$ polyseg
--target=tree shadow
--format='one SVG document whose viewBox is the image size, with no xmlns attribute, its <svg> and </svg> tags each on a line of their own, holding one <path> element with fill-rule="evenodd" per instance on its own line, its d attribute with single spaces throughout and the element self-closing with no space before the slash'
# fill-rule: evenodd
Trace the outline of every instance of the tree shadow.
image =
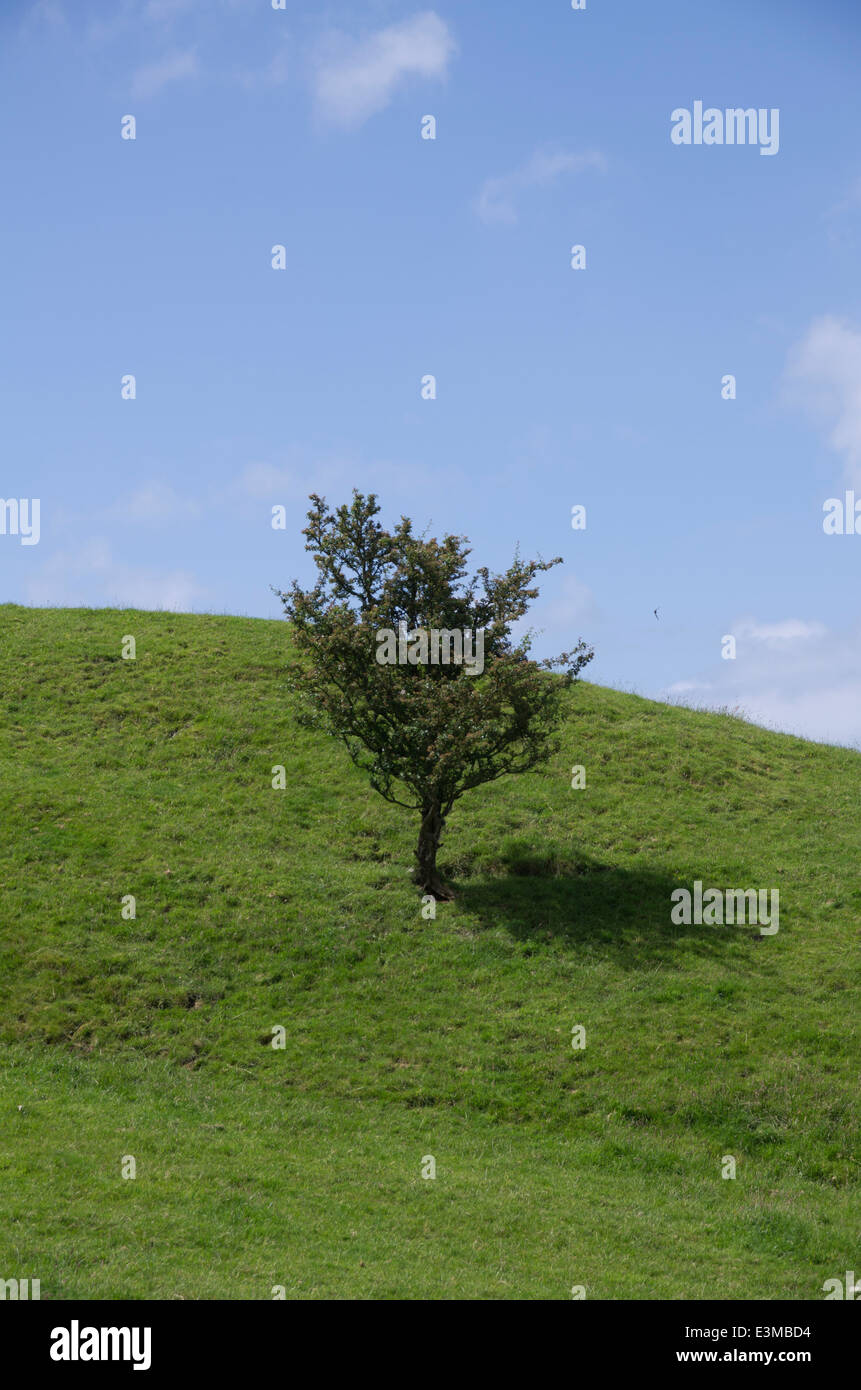
<svg viewBox="0 0 861 1390">
<path fill-rule="evenodd" d="M 754 951 L 762 939 L 754 926 L 677 925 L 670 921 L 672 890 L 683 887 L 691 889 L 694 875 L 689 879 L 646 868 L 641 870 L 609 865 L 578 853 L 576 860 L 560 861 L 553 858 L 514 858 L 502 866 L 502 872 L 472 877 L 446 876 L 457 894 L 453 907 L 476 918 L 484 930 L 506 928 L 515 939 L 540 945 L 559 938 L 573 950 L 612 958 L 621 968 L 640 969 L 645 965 L 679 959 L 679 944 L 684 942 L 685 956 L 722 957 L 743 942 Z"/>
</svg>

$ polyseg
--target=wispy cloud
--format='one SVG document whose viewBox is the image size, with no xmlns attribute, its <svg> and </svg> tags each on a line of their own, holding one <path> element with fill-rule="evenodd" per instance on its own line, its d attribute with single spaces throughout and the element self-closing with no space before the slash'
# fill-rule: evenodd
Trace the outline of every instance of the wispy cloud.
<svg viewBox="0 0 861 1390">
<path fill-rule="evenodd" d="M 855 631 L 833 630 L 820 621 L 791 618 L 767 623 L 748 616 L 729 624 L 725 630 L 737 638 L 736 660 L 719 662 L 710 678 L 680 680 L 669 687 L 664 694 L 681 702 L 710 707 L 738 707 L 755 722 L 816 740 L 861 746 L 861 624 L 855 624 Z"/>
<path fill-rule="evenodd" d="M 202 503 L 199 499 L 182 497 L 169 485 L 157 481 L 144 484 L 129 497 L 114 504 L 103 512 L 104 519 L 126 522 L 146 522 L 181 521 L 198 518 L 202 510 Z"/>
<path fill-rule="evenodd" d="M 314 75 L 314 92 L 317 115 L 331 124 L 346 128 L 358 125 L 387 106 L 397 91 L 409 77 L 440 78 L 446 76 L 449 60 L 456 51 L 456 44 L 445 22 L 434 11 L 424 11 L 403 22 L 381 30 L 361 41 L 352 42 L 339 35 L 330 35 L 326 54 L 317 60 Z"/>
<path fill-rule="evenodd" d="M 467 482 L 457 468 L 441 472 L 413 464 L 406 470 L 402 463 L 382 460 L 364 461 L 357 455 L 333 453 L 322 457 L 307 455 L 301 450 L 289 450 L 286 457 L 277 463 L 255 462 L 247 464 L 217 497 L 217 504 L 235 507 L 245 502 L 270 504 L 289 502 L 297 505 L 296 517 L 304 516 L 304 506 L 311 492 L 317 492 L 339 502 L 347 498 L 353 485 L 361 491 L 373 491 L 387 498 L 392 505 L 404 498 L 422 498 L 443 479 L 442 487 L 454 491 L 461 491 Z"/>
<path fill-rule="evenodd" d="M 166 55 L 158 61 L 139 68 L 132 77 L 131 92 L 133 97 L 142 98 L 153 96 L 169 83 L 187 78 L 196 76 L 199 70 L 197 56 L 193 49 L 182 51 L 176 51 Z"/>
<path fill-rule="evenodd" d="M 487 178 L 474 201 L 474 210 L 484 222 L 514 224 L 518 219 L 517 203 L 522 194 L 532 189 L 550 186 L 564 176 L 579 173 L 589 168 L 603 170 L 607 167 L 604 157 L 598 151 L 576 154 L 565 152 L 536 151 L 525 165 L 504 175 Z"/>
<path fill-rule="evenodd" d="M 741 641 L 765 646 L 771 650 L 786 649 L 788 644 L 808 641 L 826 636 L 828 629 L 823 623 L 816 621 L 811 622 L 798 619 L 788 619 L 772 623 L 762 623 L 752 618 L 746 618 L 738 621 L 732 629 L 734 635 Z"/>
<path fill-rule="evenodd" d="M 582 622 L 597 620 L 599 615 L 593 591 L 573 574 L 564 575 L 561 584 L 561 591 L 558 596 L 536 606 L 535 615 L 535 626 L 547 634 L 555 634 L 562 631 L 571 631 L 572 625 Z"/>
<path fill-rule="evenodd" d="M 861 484 L 861 331 L 833 316 L 824 316 L 813 322 L 804 338 L 791 355 L 786 374 L 787 382 L 801 390 L 803 402 L 825 421 L 829 429 L 828 439 L 832 448 L 843 456 L 846 476 L 850 483 Z"/>
<path fill-rule="evenodd" d="M 108 542 L 94 539 L 77 550 L 54 554 L 27 586 L 27 601 L 36 604 L 74 606 L 110 606 L 189 611 L 196 600 L 205 596 L 206 592 L 187 571 L 177 569 L 164 573 L 115 561 Z"/>
</svg>

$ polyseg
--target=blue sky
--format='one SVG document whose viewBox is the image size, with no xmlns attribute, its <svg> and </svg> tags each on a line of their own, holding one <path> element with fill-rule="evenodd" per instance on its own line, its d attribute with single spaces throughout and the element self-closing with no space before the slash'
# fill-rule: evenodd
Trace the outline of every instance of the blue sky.
<svg viewBox="0 0 861 1390">
<path fill-rule="evenodd" d="M 823 503 L 861 485 L 861 10 L 853 0 L 702 0 L 592 0 L 575 12 L 569 0 L 321 3 L 219 0 L 4 0 L 0 27 L 3 95 L 2 498 L 40 498 L 39 544 L 0 534 L 0 598 L 29 605 L 128 606 L 278 616 L 271 589 L 311 575 L 301 535 L 310 490 L 340 503 L 357 487 L 379 493 L 384 516 L 469 535 L 475 563 L 504 568 L 514 552 L 562 556 L 532 614 L 543 656 L 586 638 L 597 648 L 589 679 L 655 697 L 742 708 L 759 721 L 819 739 L 861 744 L 861 535 L 823 533 Z M 671 114 L 696 103 L 779 111 L 779 147 L 673 144 Z M 571 505 L 586 506 L 586 530 L 571 530 Z M 271 529 L 274 505 L 287 507 L 287 530 Z M 571 269 L 571 246 L 586 247 L 586 269 Z M 271 268 L 274 245 L 286 247 L 286 270 Z M 420 138 L 424 116 L 435 116 L 436 140 Z M 135 375 L 136 399 L 121 399 L 124 375 Z M 120 138 L 124 116 L 135 116 L 135 140 Z M 436 377 L 436 400 L 420 395 L 425 375 Z M 725 635 L 736 637 L 735 660 L 720 656 Z M 721 394 L 726 375 L 736 377 L 736 399 Z"/>
</svg>

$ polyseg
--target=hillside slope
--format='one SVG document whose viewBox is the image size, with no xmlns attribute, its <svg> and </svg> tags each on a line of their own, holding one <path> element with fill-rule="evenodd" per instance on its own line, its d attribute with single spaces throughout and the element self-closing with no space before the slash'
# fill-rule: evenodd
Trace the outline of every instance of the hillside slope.
<svg viewBox="0 0 861 1390">
<path fill-rule="evenodd" d="M 285 684 L 286 624 L 252 619 L 103 610 L 37 610 L 0 606 L 2 805 L 0 1036 L 5 1054 L 0 1091 L 0 1277 L 41 1277 L 43 1297 L 269 1298 L 279 1284 L 290 1297 L 567 1298 L 576 1283 L 592 1298 L 820 1298 L 822 1281 L 857 1267 L 857 1019 L 861 755 L 584 684 L 572 693 L 562 755 L 543 771 L 472 792 L 451 814 L 439 861 L 458 898 L 426 922 L 409 876 L 416 818 L 376 797 L 336 742 L 296 728 Z M 670 892 L 698 879 L 708 886 L 779 888 L 780 931 L 670 924 Z M 572 765 L 586 766 L 587 788 L 571 789 Z M 721 1179 L 722 1156 L 736 1158 L 736 1180 Z M 120 659 L 125 635 L 136 637 L 136 660 Z M 287 768 L 287 790 L 270 785 L 276 764 Z M 574 1025 L 586 1027 L 586 1049 L 571 1049 Z M 436 1179 L 421 1178 L 425 1156 L 436 1158 Z M 133 1182 L 120 1176 L 127 1155 L 138 1164 Z M 135 896 L 136 918 L 122 917 L 124 896 Z"/>
</svg>

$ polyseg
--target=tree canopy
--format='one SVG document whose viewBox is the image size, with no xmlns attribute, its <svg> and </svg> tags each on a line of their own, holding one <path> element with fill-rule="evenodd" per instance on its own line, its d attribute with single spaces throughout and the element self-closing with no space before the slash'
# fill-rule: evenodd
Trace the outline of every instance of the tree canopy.
<svg viewBox="0 0 861 1390">
<path fill-rule="evenodd" d="M 468 544 L 464 536 L 446 535 L 439 541 L 414 534 L 412 522 L 404 516 L 392 532 L 380 525 L 378 498 L 354 490 L 352 503 L 332 509 L 315 493 L 303 533 L 317 569 L 317 583 L 305 590 L 295 580 L 288 591 L 276 591 L 292 626 L 298 660 L 292 664 L 292 682 L 310 715 L 344 742 L 354 763 L 368 774 L 371 784 L 386 800 L 421 812 L 416 882 L 439 899 L 452 896 L 436 871 L 436 854 L 444 822 L 457 798 L 480 784 L 536 767 L 557 750 L 553 734 L 561 716 L 565 692 L 594 654 L 584 641 L 558 657 L 537 662 L 529 658 L 530 635 L 513 640 L 512 629 L 538 594 L 535 577 L 560 563 L 562 559 L 523 561 L 517 554 L 506 572 L 493 575 L 486 566 L 467 576 Z M 481 634 L 483 662 L 428 657 L 426 635 L 433 632 L 470 634 L 474 654 Z M 381 659 L 381 633 L 397 634 L 398 660 Z"/>
</svg>

